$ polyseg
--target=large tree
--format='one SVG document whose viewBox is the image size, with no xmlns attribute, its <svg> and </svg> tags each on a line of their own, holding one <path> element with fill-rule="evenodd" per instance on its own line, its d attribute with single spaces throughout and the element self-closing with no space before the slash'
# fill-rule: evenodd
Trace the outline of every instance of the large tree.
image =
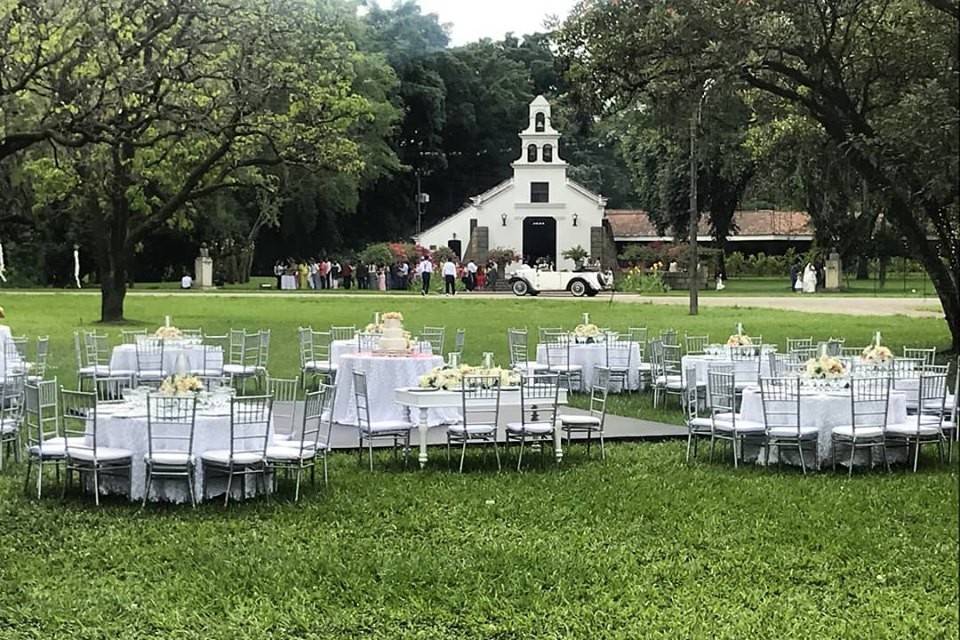
<svg viewBox="0 0 960 640">
<path fill-rule="evenodd" d="M 563 48 L 574 61 L 573 74 L 598 94 L 622 105 L 638 99 L 650 86 L 669 78 L 732 78 L 765 92 L 817 124 L 860 175 L 910 250 L 924 266 L 938 292 L 953 339 L 953 350 L 960 350 L 960 133 L 960 101 L 957 3 L 944 0 L 771 0 L 767 2 L 716 0 L 594 0 L 580 3 L 565 27 Z"/>
<path fill-rule="evenodd" d="M 25 164 L 40 201 L 69 200 L 85 222 L 95 252 L 102 291 L 101 319 L 122 320 L 131 255 L 163 225 L 187 229 L 204 198 L 227 189 L 255 187 L 275 191 L 281 180 L 278 167 L 298 166 L 355 173 L 363 169 L 356 142 L 350 135 L 355 123 L 371 115 L 368 101 L 353 90 L 357 52 L 342 28 L 340 4 L 299 0 L 227 0 L 215 4 L 198 0 L 153 0 L 131 5 L 121 0 L 103 0 L 83 16 L 83 27 L 98 44 L 80 65 L 52 65 L 36 76 L 34 96 L 43 99 L 43 86 L 59 86 L 58 95 L 72 95 L 67 107 L 85 116 L 70 122 L 66 133 L 88 140 L 86 145 L 32 158 Z M 136 42 L 148 42 L 130 57 L 124 54 Z"/>
</svg>

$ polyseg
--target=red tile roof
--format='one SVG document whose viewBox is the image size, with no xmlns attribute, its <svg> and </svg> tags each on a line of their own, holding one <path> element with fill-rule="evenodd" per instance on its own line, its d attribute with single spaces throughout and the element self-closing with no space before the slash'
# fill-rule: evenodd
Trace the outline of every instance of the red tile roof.
<svg viewBox="0 0 960 640">
<path fill-rule="evenodd" d="M 743 239 L 758 237 L 807 238 L 813 235 L 813 229 L 809 214 L 801 211 L 748 210 L 735 212 L 735 225 L 738 230 L 732 237 Z M 606 210 L 606 217 L 610 224 L 614 237 L 618 239 L 641 238 L 660 238 L 661 236 L 645 211 L 635 210 Z M 702 216 L 697 235 L 709 235 L 709 223 Z M 666 230 L 665 235 L 669 236 L 672 231 Z"/>
</svg>

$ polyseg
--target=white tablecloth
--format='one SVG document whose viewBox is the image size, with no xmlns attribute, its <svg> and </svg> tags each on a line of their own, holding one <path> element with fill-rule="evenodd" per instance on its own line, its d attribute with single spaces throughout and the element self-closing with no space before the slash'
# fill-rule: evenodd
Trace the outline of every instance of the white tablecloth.
<svg viewBox="0 0 960 640">
<path fill-rule="evenodd" d="M 9 326 L 0 324 L 0 346 L 12 338 L 12 334 L 11 330 Z"/>
<path fill-rule="evenodd" d="M 334 421 L 340 424 L 357 425 L 356 402 L 354 394 L 353 371 L 366 372 L 370 417 L 371 422 L 408 419 L 407 410 L 395 402 L 394 397 L 396 388 L 417 386 L 420 377 L 436 367 L 444 365 L 442 357 L 423 354 L 411 356 L 396 357 L 365 354 L 342 355 L 336 378 L 336 399 L 334 411 Z M 429 411 L 428 422 L 430 426 L 455 422 L 460 419 L 459 411 L 447 409 L 438 409 Z"/>
<path fill-rule="evenodd" d="M 198 345 L 181 345 L 175 346 L 165 345 L 163 356 L 163 368 L 164 374 L 169 375 L 175 373 L 177 359 L 182 353 L 185 357 L 190 371 L 199 371 L 205 369 L 209 371 L 222 371 L 223 365 L 223 353 L 221 348 L 214 348 L 208 352 L 209 362 L 204 364 L 204 348 Z M 137 357 L 135 345 L 127 344 L 114 347 L 109 365 L 112 371 L 137 371 Z"/>
<path fill-rule="evenodd" d="M 681 360 L 681 366 L 684 371 L 691 366 L 696 368 L 697 376 L 697 384 L 703 386 L 708 383 L 708 371 L 711 364 L 722 363 L 733 363 L 735 378 L 738 382 L 742 380 L 746 382 L 757 382 L 758 357 L 744 359 L 732 360 L 727 357 L 711 355 L 693 355 L 691 356 L 683 356 Z M 760 375 L 765 376 L 770 376 L 769 361 L 765 355 L 760 365 Z"/>
<path fill-rule="evenodd" d="M 594 367 L 607 365 L 607 348 L 605 344 L 599 343 L 592 344 L 571 344 L 569 359 L 571 365 L 580 365 L 583 371 L 582 382 L 580 391 L 589 392 L 595 378 Z M 642 362 L 638 343 L 630 343 L 630 370 L 628 380 L 629 389 L 636 390 L 640 388 L 639 364 Z M 540 344 L 537 348 L 537 362 L 544 365 L 548 364 L 546 345 Z M 624 365 L 627 356 L 623 347 L 612 350 L 622 352 L 614 357 L 614 364 Z"/>
<path fill-rule="evenodd" d="M 133 452 L 130 491 L 130 500 L 141 500 L 145 489 L 145 469 L 144 456 L 148 450 L 147 421 L 145 414 L 127 415 L 131 409 L 125 405 L 118 405 L 114 413 L 101 407 L 98 419 L 98 440 L 100 446 L 129 449 Z M 229 406 L 217 414 L 197 412 L 194 436 L 194 451 L 196 458 L 195 487 L 198 501 L 203 499 L 203 471 L 200 456 L 208 450 L 224 450 L 230 448 L 230 425 Z M 184 503 L 190 500 L 189 491 L 185 478 L 170 479 L 154 478 L 150 492 L 151 500 L 160 500 Z M 128 493 L 125 478 L 110 478 L 103 483 L 104 490 L 111 493 Z M 226 479 L 215 475 L 207 485 L 207 496 L 212 497 L 225 493 Z M 251 475 L 246 487 L 248 498 L 256 494 L 256 483 Z M 239 479 L 235 477 L 233 495 L 240 497 Z M 273 443 L 274 435 L 271 424 L 269 439 Z M 253 440 L 247 444 L 252 448 Z"/>
<path fill-rule="evenodd" d="M 849 390 L 825 391 L 803 390 L 801 400 L 801 426 L 814 426 L 818 428 L 818 454 L 821 464 L 830 464 L 832 451 L 831 432 L 834 427 L 848 425 L 852 422 L 850 394 Z M 764 424 L 764 415 L 760 390 L 756 387 L 748 387 L 743 392 L 740 415 L 742 419 Z M 907 418 L 906 395 L 900 392 L 892 392 L 890 398 L 888 424 L 905 423 Z M 902 450 L 887 449 L 890 462 L 903 458 Z M 784 457 L 785 462 L 799 465 L 799 456 L 794 450 Z M 867 450 L 857 451 L 856 464 L 862 464 L 867 461 L 868 455 Z M 873 456 L 874 464 L 882 464 L 882 456 L 878 447 Z M 771 464 L 777 461 L 776 450 L 771 448 L 770 457 Z M 850 459 L 841 454 L 837 462 L 845 462 Z"/>
</svg>

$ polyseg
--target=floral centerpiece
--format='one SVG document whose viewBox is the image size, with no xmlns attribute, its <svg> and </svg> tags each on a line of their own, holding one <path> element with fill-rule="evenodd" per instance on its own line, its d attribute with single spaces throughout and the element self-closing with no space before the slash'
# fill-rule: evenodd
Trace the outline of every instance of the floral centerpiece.
<svg viewBox="0 0 960 640">
<path fill-rule="evenodd" d="M 752 340 L 749 336 L 740 334 L 732 334 L 728 339 L 725 346 L 732 347 L 737 347 L 752 346 L 753 344 Z"/>
<path fill-rule="evenodd" d="M 159 389 L 161 394 L 175 396 L 180 396 L 198 393 L 203 391 L 203 383 L 198 377 L 187 375 L 174 375 L 166 378 L 162 383 Z"/>
<path fill-rule="evenodd" d="M 155 331 L 154 336 L 157 338 L 170 340 L 182 338 L 182 331 L 176 327 L 172 326 L 162 326 Z"/>
<path fill-rule="evenodd" d="M 884 364 L 892 361 L 894 357 L 892 351 L 888 348 L 881 345 L 881 335 L 879 331 L 875 335 L 874 340 L 871 344 L 864 348 L 861 354 L 861 361 L 866 364 L 875 366 Z"/>
<path fill-rule="evenodd" d="M 381 319 L 385 321 L 390 320 L 396 320 L 402 322 L 404 319 L 402 313 L 398 312 L 389 312 L 382 314 Z"/>
<path fill-rule="evenodd" d="M 590 323 L 581 323 L 576 326 L 573 332 L 573 336 L 576 342 L 583 343 L 593 343 L 598 341 L 602 333 L 597 325 Z"/>
<path fill-rule="evenodd" d="M 462 387 L 464 376 L 470 376 L 488 378 L 495 378 L 499 387 L 519 385 L 520 379 L 519 374 L 514 371 L 497 367 L 484 368 L 467 365 L 461 365 L 457 367 L 445 366 L 435 368 L 419 378 L 419 387 L 426 389 L 441 389 L 448 390 Z"/>
<path fill-rule="evenodd" d="M 805 377 L 816 380 L 834 380 L 847 377 L 847 366 L 840 359 L 829 356 L 823 355 L 817 358 L 813 358 L 807 361 L 804 373 Z"/>
</svg>

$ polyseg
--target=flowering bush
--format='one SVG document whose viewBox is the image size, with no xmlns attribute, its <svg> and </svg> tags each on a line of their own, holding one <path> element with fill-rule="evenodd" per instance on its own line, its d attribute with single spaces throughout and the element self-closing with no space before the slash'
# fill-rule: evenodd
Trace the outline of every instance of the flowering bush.
<svg viewBox="0 0 960 640">
<path fill-rule="evenodd" d="M 662 274 L 656 270 L 648 272 L 638 266 L 629 269 L 625 271 L 623 276 L 618 283 L 617 289 L 624 292 L 641 293 L 663 293 L 667 292 L 671 289 L 664 281 Z"/>
</svg>

